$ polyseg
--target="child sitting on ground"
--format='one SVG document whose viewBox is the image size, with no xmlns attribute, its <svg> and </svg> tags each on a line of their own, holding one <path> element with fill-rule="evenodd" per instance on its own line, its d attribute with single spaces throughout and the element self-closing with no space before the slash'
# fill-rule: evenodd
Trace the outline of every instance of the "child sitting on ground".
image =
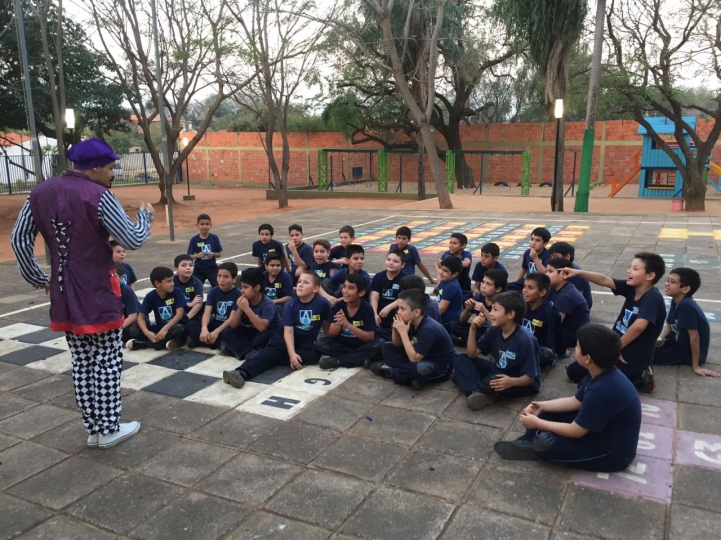
<svg viewBox="0 0 721 540">
<path fill-rule="evenodd" d="M 540 273 L 536 273 L 527 275 L 524 281 L 523 296 L 527 304 L 527 308 L 524 317 L 523 328 L 536 338 L 539 345 L 541 368 L 556 366 L 556 355 L 562 356 L 566 354 L 566 349 L 561 331 L 561 316 L 546 299 L 550 286 L 550 280 L 548 276 Z"/>
<path fill-rule="evenodd" d="M 539 359 L 538 343 L 534 337 L 521 328 L 526 307 L 526 303 L 519 292 L 503 292 L 494 297 L 490 325 L 480 337 L 476 337 L 486 318 L 479 314 L 472 322 L 467 344 L 467 354 L 455 355 L 454 362 L 455 382 L 467 397 L 467 405 L 474 410 L 480 410 L 494 403 L 498 399 L 525 397 L 538 393 L 540 386 Z M 484 355 L 492 354 L 492 363 L 476 356 L 480 353 Z"/>
<path fill-rule="evenodd" d="M 391 379 L 398 385 L 411 385 L 416 389 L 420 389 L 427 383 L 439 383 L 448 380 L 452 371 L 452 362 L 454 347 L 448 334 L 441 324 L 426 316 L 427 298 L 424 292 L 412 289 L 401 292 L 398 301 L 398 312 L 393 324 L 392 341 L 384 344 L 381 351 L 382 362 L 373 363 L 369 368 L 374 374 Z"/>
<path fill-rule="evenodd" d="M 493 448 L 502 458 L 512 460 L 541 460 L 566 464 L 573 467 L 596 472 L 615 472 L 627 468 L 635 459 L 641 426 L 642 414 L 640 399 L 632 384 L 615 366 L 621 351 L 621 340 L 617 334 L 600 324 L 587 324 L 577 331 L 578 341 L 575 352 L 577 360 L 587 369 L 588 375 L 583 379 L 575 396 L 539 402 L 533 402 L 521 412 L 520 421 L 527 432 L 515 441 L 498 441 Z"/>
<path fill-rule="evenodd" d="M 374 310 L 369 303 L 362 300 L 366 293 L 366 281 L 360 274 L 351 274 L 346 277 L 346 281 L 343 287 L 342 298 L 332 309 L 331 315 L 332 321 L 325 337 L 319 339 L 316 343 L 317 350 L 324 356 L 319 363 L 320 369 L 334 369 L 339 367 L 352 368 L 362 366 L 368 369 L 374 358 L 379 355 L 383 341 L 375 336 L 376 326 Z"/>
<path fill-rule="evenodd" d="M 347 267 L 339 269 L 332 277 L 326 291 L 329 295 L 337 298 L 341 296 L 343 285 L 348 275 L 358 274 L 364 277 L 366 281 L 366 291 L 370 291 L 371 287 L 371 279 L 369 274 L 363 269 L 365 252 L 363 246 L 356 244 L 347 247 L 348 263 Z M 368 297 L 363 299 L 367 301 Z"/>
<path fill-rule="evenodd" d="M 575 247 L 567 242 L 561 241 L 559 242 L 554 242 L 548 249 L 551 259 L 558 258 L 564 258 L 568 260 L 572 263 L 572 268 L 581 270 L 580 266 L 574 262 L 575 254 Z M 593 304 L 592 292 L 589 282 L 582 278 L 576 277 L 569 280 L 583 296 L 588 306 L 591 311 Z"/>
<path fill-rule="evenodd" d="M 393 251 L 394 249 L 398 249 L 402 251 L 404 255 L 405 266 L 402 272 L 407 275 L 414 275 L 416 267 L 424 274 L 431 284 L 435 284 L 436 282 L 425 265 L 422 262 L 420 256 L 416 247 L 410 244 L 411 238 L 411 229 L 405 225 L 396 230 L 396 242 L 390 245 L 389 251 Z"/>
<path fill-rule="evenodd" d="M 572 264 L 569 260 L 562 258 L 549 259 L 546 265 L 546 274 L 549 278 L 551 287 L 546 301 L 550 303 L 557 310 L 561 317 L 561 330 L 565 348 L 574 347 L 576 343 L 576 330 L 582 326 L 590 322 L 590 313 L 585 300 L 575 286 L 564 278 L 560 270 L 567 268 L 572 268 Z"/>
<path fill-rule="evenodd" d="M 113 252 L 113 261 L 116 265 L 119 264 L 124 267 L 124 272 L 122 284 L 127 285 L 134 290 L 137 279 L 132 267 L 129 263 L 125 262 L 126 256 L 126 250 L 119 244 L 114 239 L 109 242 Z"/>
<path fill-rule="evenodd" d="M 294 285 L 297 281 L 298 277 L 302 271 L 309 269 L 314 259 L 313 252 L 313 248 L 304 242 L 303 237 L 303 230 L 300 224 L 293 224 L 288 227 L 289 233 L 289 240 L 286 249 L 287 256 L 291 266 L 290 274 Z"/>
<path fill-rule="evenodd" d="M 681 268 L 672 269 L 665 283 L 665 294 L 671 297 L 672 303 L 663 330 L 657 340 L 653 363 L 660 365 L 672 365 L 683 364 L 692 366 L 695 373 L 700 376 L 719 377 L 718 372 L 700 367 L 706 362 L 710 340 L 710 326 L 703 311 L 693 298 L 693 294 L 699 289 L 701 282 L 698 272 L 690 268 Z"/>
<path fill-rule="evenodd" d="M 457 257 L 449 256 L 441 260 L 438 269 L 438 289 L 439 293 L 438 298 L 442 324 L 450 333 L 450 325 L 458 321 L 464 306 L 464 295 L 458 280 L 458 277 L 462 270 L 462 263 Z"/>
<path fill-rule="evenodd" d="M 440 309 L 437 300 L 431 297 L 426 294 L 426 287 L 422 277 L 415 275 L 406 275 L 401 280 L 401 292 L 414 289 L 422 292 L 426 295 L 427 301 L 426 312 L 426 316 L 440 323 L 441 319 Z"/>
<path fill-rule="evenodd" d="M 472 261 L 472 254 L 466 248 L 468 241 L 466 235 L 459 233 L 452 233 L 449 242 L 449 250 L 443 253 L 438 261 L 436 261 L 436 271 L 437 275 L 440 267 L 441 260 L 448 256 L 453 256 L 459 259 L 462 264 L 462 268 L 458 277 L 458 281 L 462 291 L 464 292 L 464 298 L 470 298 L 471 294 L 470 268 Z"/>
<path fill-rule="evenodd" d="M 621 338 L 622 352 L 618 367 L 631 381 L 639 391 L 649 393 L 655 391 L 655 383 L 651 364 L 654 357 L 655 343 L 662 330 L 666 316 L 666 309 L 662 294 L 655 286 L 665 272 L 665 263 L 662 257 L 654 253 L 642 252 L 636 254 L 627 272 L 625 280 L 616 280 L 599 273 L 566 268 L 561 271 L 565 278 L 582 277 L 592 283 L 611 289 L 615 295 L 625 297 L 624 305 L 617 318 L 613 329 Z M 572 381 L 579 382 L 587 375 L 587 371 L 578 361 L 567 366 L 567 374 Z"/>
<path fill-rule="evenodd" d="M 219 239 L 216 235 L 209 232 L 212 225 L 210 216 L 206 214 L 200 214 L 197 218 L 197 226 L 199 230 L 199 234 L 192 237 L 189 243 L 187 253 L 195 262 L 194 275 L 203 285 L 207 279 L 211 287 L 217 286 L 217 278 L 218 266 L 217 259 L 222 255 L 222 247 Z"/>
<path fill-rule="evenodd" d="M 116 275 L 120 288 L 123 307 L 123 314 L 125 319 L 122 327 L 123 337 L 123 344 L 133 339 L 143 340 L 143 335 L 137 323 L 139 308 L 137 297 L 135 293 L 129 286 L 122 283 L 122 279 L 124 275 L 125 270 L 124 266 L 120 264 L 116 264 Z"/>
<path fill-rule="evenodd" d="M 230 317 L 230 325 L 222 333 L 219 349 L 221 354 L 225 356 L 234 356 L 240 360 L 245 359 L 249 352 L 265 347 L 277 329 L 280 325 L 280 318 L 276 306 L 264 293 L 265 278 L 260 268 L 250 268 L 243 271 L 240 279 L 242 296 L 236 301 L 237 308 Z"/>
<path fill-rule="evenodd" d="M 265 264 L 268 255 L 274 253 L 280 255 L 282 263 L 285 269 L 290 273 L 290 266 L 285 256 L 283 246 L 279 241 L 273 239 L 274 229 L 270 224 L 265 223 L 260 225 L 258 229 L 259 239 L 252 244 L 252 256 L 256 257 L 258 267 L 263 268 Z"/>
<path fill-rule="evenodd" d="M 349 225 L 343 225 L 339 231 L 339 245 L 333 247 L 330 251 L 329 259 L 341 269 L 347 268 L 349 261 L 350 255 L 347 250 L 355 241 L 355 232 L 353 227 Z"/>
<path fill-rule="evenodd" d="M 550 254 L 546 246 L 550 240 L 551 234 L 546 228 L 538 227 L 533 230 L 530 237 L 530 245 L 523 255 L 521 267 L 516 276 L 516 280 L 509 283 L 507 289 L 510 291 L 521 291 L 523 286 L 523 279 L 526 275 L 534 273 L 546 273 L 545 265 L 550 259 Z"/>
<path fill-rule="evenodd" d="M 230 318 L 233 311 L 238 310 L 237 301 L 242 293 L 234 284 L 238 272 L 236 263 L 224 262 L 219 265 L 217 274 L 218 286 L 211 289 L 207 296 L 201 320 L 192 320 L 187 322 L 187 332 L 188 336 L 186 346 L 191 349 L 204 344 L 214 349 L 219 347 L 221 342 L 220 335 L 230 324 Z"/>
<path fill-rule="evenodd" d="M 507 283 L 507 274 L 499 268 L 495 268 L 485 272 L 482 281 L 480 292 L 465 302 L 463 310 L 457 322 L 451 324 L 450 331 L 456 345 L 465 346 L 467 342 L 472 319 L 479 314 L 483 314 L 485 318 L 484 327 L 489 326 L 489 315 L 492 308 L 493 299 L 498 294 L 504 291 Z"/>
<path fill-rule="evenodd" d="M 315 272 L 305 271 L 300 275 L 296 290 L 297 296 L 286 305 L 282 316 L 281 325 L 266 347 L 247 360 L 236 370 L 223 372 L 223 380 L 236 388 L 241 388 L 247 381 L 276 366 L 288 365 L 297 371 L 305 365 L 317 364 L 320 358 L 320 354 L 314 345 L 322 325 L 325 334 L 329 330 L 331 305 L 317 293 L 320 289 L 320 278 Z"/>
<path fill-rule="evenodd" d="M 403 252 L 396 248 L 386 255 L 385 271 L 376 273 L 371 282 L 370 297 L 370 303 L 375 313 L 376 333 L 379 337 L 387 340 L 391 339 L 392 328 L 395 315 L 397 311 L 397 299 L 400 293 L 400 282 L 403 276 L 404 258 Z"/>
<path fill-rule="evenodd" d="M 500 253 L 500 249 L 498 245 L 494 243 L 487 243 L 482 246 L 480 260 L 476 265 L 473 272 L 472 279 L 474 283 L 474 295 L 480 293 L 484 275 L 488 271 L 496 269 L 502 271 L 506 276 L 506 282 L 508 273 L 506 268 L 498 260 Z"/>
<path fill-rule="evenodd" d="M 266 297 L 272 301 L 281 312 L 285 304 L 293 298 L 293 280 L 291 276 L 283 270 L 281 256 L 278 254 L 269 254 L 266 259 L 265 270 L 263 273 L 265 279 L 264 288 Z"/>
<path fill-rule="evenodd" d="M 190 255 L 182 254 L 175 258 L 174 263 L 176 274 L 174 277 L 174 285 L 182 290 L 186 299 L 186 315 L 187 319 L 191 319 L 200 318 L 203 305 L 203 284 L 194 274 L 193 260 Z M 213 281 L 217 276 L 217 269 Z"/>
<path fill-rule="evenodd" d="M 175 350 L 182 345 L 185 334 L 185 309 L 186 305 L 185 296 L 179 288 L 175 287 L 173 279 L 174 274 L 171 269 L 164 267 L 155 267 L 150 274 L 150 282 L 156 288 L 146 295 L 142 303 L 138 317 L 138 326 L 146 339 L 132 339 L 125 345 L 130 350 L 137 350 L 152 347 L 157 350 L 164 348 L 171 351 Z M 150 313 L 154 314 L 154 323 L 151 323 L 148 319 Z"/>
</svg>

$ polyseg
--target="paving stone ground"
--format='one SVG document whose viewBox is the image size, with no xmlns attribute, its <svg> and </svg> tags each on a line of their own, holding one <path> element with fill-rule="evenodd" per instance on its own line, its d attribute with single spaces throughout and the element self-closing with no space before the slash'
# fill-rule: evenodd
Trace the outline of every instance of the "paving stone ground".
<svg viewBox="0 0 721 540">
<path fill-rule="evenodd" d="M 216 380 L 228 360 L 211 352 L 128 355 L 123 376 L 124 418 L 142 420 L 140 435 L 108 451 L 88 449 L 73 397 L 68 353 L 62 338 L 47 330 L 47 299 L 22 283 L 13 264 L 2 264 L 0 278 L 0 390 L 0 539 L 202 539 L 475 539 L 718 539 L 721 527 L 721 379 L 700 379 L 687 368 L 658 368 L 658 391 L 644 398 L 644 419 L 637 461 L 621 474 L 591 475 L 544 463 L 504 462 L 491 452 L 495 440 L 516 437 L 520 429 L 517 417 L 526 401 L 512 401 L 477 413 L 466 409 L 463 397 L 450 382 L 415 393 L 361 370 L 329 373 L 310 367 L 297 374 L 277 372 L 241 393 Z M 350 218 L 345 210 L 289 212 L 270 219 L 282 241 L 289 223 L 302 223 L 307 237 L 336 238 L 339 225 L 352 223 L 368 248 L 366 267 L 371 273 L 382 268 L 384 247 L 397 226 L 410 222 L 426 263 L 433 260 L 450 232 L 468 230 L 475 250 L 492 238 L 502 243 L 511 275 L 517 270 L 530 226 L 546 225 L 559 237 L 572 237 L 581 266 L 622 277 L 635 251 L 650 250 L 664 255 L 670 267 L 686 263 L 699 269 L 704 283 L 696 296 L 713 323 L 709 367 L 721 371 L 719 326 L 721 307 L 721 217 L 509 214 L 358 209 Z M 140 278 L 185 250 L 190 234 L 182 234 L 174 245 L 161 237 L 127 258 Z M 254 263 L 248 252 L 261 219 L 216 227 L 228 257 L 243 267 Z M 571 395 L 575 387 L 564 378 L 564 362 L 544 375 L 539 400 Z M 592 319 L 611 324 L 623 302 L 595 289 Z"/>
</svg>

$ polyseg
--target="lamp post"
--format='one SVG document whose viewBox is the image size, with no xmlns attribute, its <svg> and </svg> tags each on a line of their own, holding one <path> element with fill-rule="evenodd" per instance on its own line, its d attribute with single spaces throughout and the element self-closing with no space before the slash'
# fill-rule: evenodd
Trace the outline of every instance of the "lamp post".
<svg viewBox="0 0 721 540">
<path fill-rule="evenodd" d="M 71 141 L 72 139 L 73 132 L 75 128 L 75 115 L 73 109 L 65 109 L 65 121 L 66 127 L 70 130 L 71 136 Z M 63 144 L 61 140 L 59 144 Z"/>
<path fill-rule="evenodd" d="M 561 175 L 563 170 L 560 160 L 563 156 L 559 156 L 559 149 L 561 138 L 561 126 L 564 112 L 563 99 L 555 99 L 554 116 L 556 120 L 555 148 L 554 151 L 554 169 L 552 185 L 551 206 L 553 212 L 557 211 L 557 195 L 559 190 L 562 194 L 563 189 L 562 180 L 558 178 L 559 174 L 559 165 L 560 167 Z M 563 211 L 563 203 L 561 199 L 558 205 L 558 211 Z"/>
</svg>

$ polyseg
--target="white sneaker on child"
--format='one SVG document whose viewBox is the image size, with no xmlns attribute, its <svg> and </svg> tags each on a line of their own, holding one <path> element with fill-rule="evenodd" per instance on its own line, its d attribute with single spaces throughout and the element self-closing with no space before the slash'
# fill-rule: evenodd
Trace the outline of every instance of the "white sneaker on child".
<svg viewBox="0 0 721 540">
<path fill-rule="evenodd" d="M 140 423 L 136 421 L 119 424 L 119 430 L 113 434 L 103 435 L 99 435 L 98 447 L 101 449 L 107 449 L 135 435 L 140 429 Z"/>
<path fill-rule="evenodd" d="M 99 444 L 99 435 L 97 434 L 93 434 L 88 436 L 87 442 L 87 446 L 91 448 L 97 448 Z"/>
</svg>

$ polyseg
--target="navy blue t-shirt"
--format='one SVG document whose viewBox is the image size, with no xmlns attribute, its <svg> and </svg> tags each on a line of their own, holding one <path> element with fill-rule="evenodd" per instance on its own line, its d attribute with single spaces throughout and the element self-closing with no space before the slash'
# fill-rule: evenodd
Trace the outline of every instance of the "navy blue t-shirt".
<svg viewBox="0 0 721 540">
<path fill-rule="evenodd" d="M 523 328 L 532 334 L 537 339 L 539 346 L 546 347 L 559 354 L 565 353 L 565 348 L 560 330 L 561 324 L 560 315 L 549 302 L 543 301 L 539 307 L 533 311 L 527 303 L 527 310 L 523 322 Z"/>
<path fill-rule="evenodd" d="M 331 278 L 331 270 L 336 270 L 341 267 L 334 263 L 329 260 L 322 264 L 319 264 L 315 261 L 313 261 L 309 269 L 314 272 L 322 279 L 327 279 Z"/>
<path fill-rule="evenodd" d="M 376 328 L 374 311 L 368 302 L 361 302 L 355 314 L 351 316 L 348 310 L 348 306 L 344 300 L 340 300 L 332 309 L 331 316 L 331 321 L 333 321 L 336 314 L 341 310 L 344 312 L 347 321 L 355 327 L 364 331 L 375 332 Z M 364 342 L 357 337 L 349 330 L 344 328 L 339 335 L 335 338 L 340 343 L 349 347 L 354 348 L 360 347 Z"/>
<path fill-rule="evenodd" d="M 314 261 L 313 248 L 304 242 L 302 242 L 300 246 L 297 247 L 297 252 L 299 257 L 309 269 Z M 298 266 L 295 257 L 287 245 L 286 246 L 286 251 L 287 257 L 291 265 L 291 273 L 294 277 Z"/>
<path fill-rule="evenodd" d="M 203 293 L 203 285 L 198 278 L 191 276 L 189 280 L 185 283 L 181 282 L 177 273 L 174 277 L 174 285 L 182 290 L 186 299 L 186 303 L 190 303 L 195 297 L 200 296 L 202 299 Z M 186 313 L 189 309 L 186 306 Z"/>
<path fill-rule="evenodd" d="M 408 244 L 405 248 L 401 250 L 405 256 L 405 263 L 402 272 L 407 275 L 414 275 L 415 273 L 416 266 L 421 263 L 421 259 L 416 247 L 410 244 Z M 390 245 L 389 252 L 395 249 L 399 249 L 396 243 Z"/>
<path fill-rule="evenodd" d="M 287 303 L 284 308 L 281 322 L 283 327 L 293 327 L 296 347 L 303 345 L 309 345 L 315 342 L 324 321 L 332 321 L 330 303 L 320 295 L 316 294 L 309 302 L 305 303 L 301 301 L 299 297 L 294 298 Z"/>
<path fill-rule="evenodd" d="M 614 295 L 626 297 L 623 307 L 616 320 L 613 330 L 622 337 L 638 317 L 650 322 L 639 336 L 638 336 L 622 350 L 622 356 L 627 363 L 641 363 L 650 364 L 655 353 L 655 343 L 662 330 L 666 316 L 666 309 L 662 294 L 656 287 L 652 287 L 638 300 L 634 300 L 636 292 L 634 287 L 628 285 L 625 280 L 614 280 L 615 288 Z"/>
<path fill-rule="evenodd" d="M 588 306 L 589 310 L 592 309 L 593 303 L 592 293 L 590 283 L 585 279 L 579 276 L 576 276 L 568 280 L 568 281 L 573 284 L 576 288 L 582 295 L 585 300 Z M 581 267 L 575 263 L 572 263 L 572 268 L 581 270 Z"/>
<path fill-rule="evenodd" d="M 442 282 L 438 284 L 439 296 L 439 303 L 445 299 L 449 304 L 445 312 L 441 314 L 441 322 L 445 324 L 458 321 L 463 310 L 464 306 L 464 297 L 458 279 L 454 278 L 448 282 Z"/>
<path fill-rule="evenodd" d="M 207 238 L 203 239 L 198 235 L 193 236 L 190 240 L 187 253 L 189 255 L 193 255 L 199 253 L 218 253 L 222 252 L 222 247 L 218 237 L 210 232 Z M 216 258 L 210 258 L 205 257 L 194 260 L 194 266 L 200 268 L 212 268 L 217 267 L 217 262 Z"/>
<path fill-rule="evenodd" d="M 285 270 L 281 270 L 274 282 L 270 282 L 270 277 L 268 271 L 264 271 L 265 281 L 265 285 L 264 290 L 267 297 L 272 300 L 280 299 L 289 296 L 293 296 L 293 281 L 290 275 Z"/>
<path fill-rule="evenodd" d="M 507 277 L 508 272 L 503 264 L 497 261 L 496 262 L 493 268 L 488 268 L 484 267 L 480 261 L 475 265 L 474 271 L 472 275 L 472 279 L 474 282 L 481 283 L 484 277 L 486 272 L 492 269 L 497 269 L 503 271 Z"/>
<path fill-rule="evenodd" d="M 396 301 L 400 292 L 400 282 L 404 275 L 402 272 L 395 276 L 392 280 L 388 278 L 387 271 L 383 271 L 374 275 L 372 279 L 370 291 L 379 293 L 378 308 L 379 312 L 390 304 Z"/>
<path fill-rule="evenodd" d="M 177 308 L 185 308 L 187 305 L 184 294 L 178 287 L 174 287 L 173 292 L 169 294 L 164 298 L 161 298 L 156 290 L 150 291 L 145 297 L 139 311 L 147 316 L 152 312 L 154 315 L 156 326 L 163 326 L 169 322 L 176 314 Z"/>
<path fill-rule="evenodd" d="M 433 298 L 428 297 L 428 300 L 426 310 L 426 316 L 440 323 L 441 321 L 441 315 L 439 307 L 438 302 Z"/>
<path fill-rule="evenodd" d="M 522 268 L 526 271 L 525 275 L 537 272 L 536 266 L 531 257 L 530 252 L 531 248 L 529 248 L 523 253 L 522 264 Z M 544 249 L 538 256 L 544 267 L 550 259 L 550 254 L 548 250 L 544 248 Z"/>
<path fill-rule="evenodd" d="M 233 287 L 230 291 L 226 292 L 222 291 L 219 287 L 212 287 L 209 292 L 206 299 L 205 305 L 212 308 L 210 320 L 218 322 L 222 324 L 228 320 L 232 312 L 238 309 L 236 302 L 241 295 L 241 291 L 237 287 Z"/>
<path fill-rule="evenodd" d="M 422 356 L 424 361 L 429 361 L 438 365 L 451 365 L 455 351 L 454 346 L 448 333 L 440 323 L 427 316 L 424 316 L 417 328 L 412 324 L 410 325 L 409 336 L 415 351 Z"/>
<path fill-rule="evenodd" d="M 576 331 L 582 326 L 590 322 L 590 313 L 586 301 L 573 284 L 568 283 L 559 290 L 552 288 L 549 292 L 548 300 L 559 313 L 565 313 L 566 315 L 561 324 L 561 329 L 567 344 L 571 341 L 576 342 Z"/>
<path fill-rule="evenodd" d="M 590 432 L 582 438 L 587 438 L 600 448 L 604 449 L 623 463 L 631 464 L 636 455 L 642 418 L 641 403 L 637 391 L 627 377 L 616 368 L 613 367 L 593 378 L 588 374 L 581 382 L 575 397 L 582 405 L 575 418 L 575 423 Z"/>
<path fill-rule="evenodd" d="M 349 272 L 348 268 L 344 267 L 337 271 L 331 278 L 331 283 L 336 287 L 343 285 Z M 364 270 L 361 270 L 360 274 L 363 276 L 366 282 L 366 296 L 363 296 L 364 300 L 368 300 L 369 292 L 371 289 L 371 283 L 372 283 L 370 275 Z"/>
<path fill-rule="evenodd" d="M 489 327 L 477 340 L 478 349 L 484 354 L 491 354 L 495 360 L 492 372 L 496 374 L 502 374 L 516 378 L 526 375 L 535 380 L 530 386 L 536 390 L 540 389 L 540 360 L 538 342 L 531 334 L 517 325 L 516 328 L 508 338 L 504 340 L 501 327 Z"/>
<path fill-rule="evenodd" d="M 284 249 L 282 244 L 278 240 L 271 239 L 267 245 L 262 243 L 260 240 L 255 241 L 252 246 L 252 256 L 260 258 L 264 267 L 268 254 L 276 254 L 281 256 L 281 261 L 283 261 L 284 255 Z"/>
<path fill-rule="evenodd" d="M 135 273 L 131 265 L 127 263 L 122 263 L 125 272 L 121 279 L 121 284 L 129 286 L 137 282 L 137 278 Z"/>
<path fill-rule="evenodd" d="M 280 326 L 280 317 L 276 305 L 267 296 L 263 295 L 260 301 L 255 305 L 250 304 L 251 311 L 261 319 L 270 321 L 268 328 L 268 330 L 274 330 Z M 243 312 L 240 318 L 240 326 L 250 328 L 254 328 L 254 327 L 247 315 Z"/>
<path fill-rule="evenodd" d="M 682 352 L 685 364 L 692 365 L 691 345 L 688 330 L 697 330 L 699 335 L 700 343 L 700 347 L 699 366 L 706 362 L 710 340 L 710 325 L 703 311 L 692 297 L 687 296 L 678 304 L 672 301 L 666 322 L 671 325 L 672 332 L 669 339 L 675 342 Z"/>
<path fill-rule="evenodd" d="M 457 278 L 462 290 L 471 292 L 470 265 L 466 267 L 463 267 Z M 462 262 L 467 259 L 472 262 L 472 256 L 471 252 L 467 250 L 463 250 L 461 255 L 453 255 L 450 251 L 446 251 L 440 258 L 441 260 L 447 256 L 451 255 L 456 257 Z"/>
<path fill-rule="evenodd" d="M 339 244 L 339 245 L 332 247 L 329 253 L 329 260 L 333 261 L 335 260 L 347 258 L 347 248 Z M 340 268 L 347 268 L 347 264 L 337 263 Z"/>
<path fill-rule="evenodd" d="M 133 290 L 127 285 L 121 285 L 121 301 L 122 299 L 124 317 L 126 318 L 131 315 L 138 313 L 139 309 L 137 296 Z"/>
</svg>

